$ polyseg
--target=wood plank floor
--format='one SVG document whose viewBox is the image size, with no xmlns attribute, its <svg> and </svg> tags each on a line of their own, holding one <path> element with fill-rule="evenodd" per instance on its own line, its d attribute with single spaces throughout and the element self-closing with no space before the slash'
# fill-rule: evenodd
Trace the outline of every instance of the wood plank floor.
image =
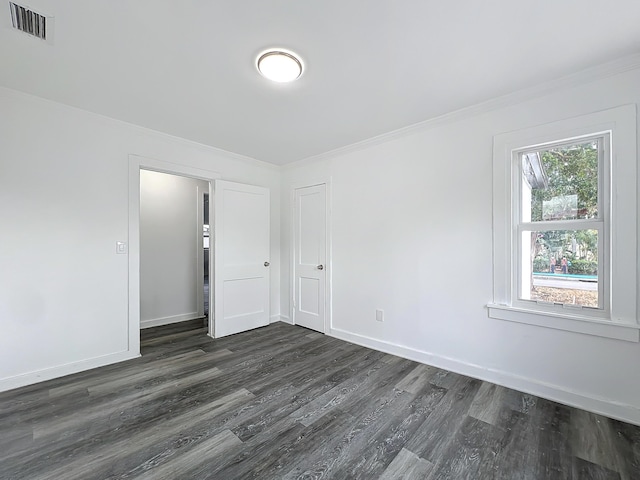
<svg viewBox="0 0 640 480">
<path fill-rule="evenodd" d="M 305 329 L 280 323 L 218 340 L 209 339 L 200 321 L 143 330 L 143 357 L 133 360 L 0 394 L 0 479 L 21 479 L 265 479 L 535 479 L 640 479 L 640 428 L 498 386 L 340 341 Z"/>
</svg>

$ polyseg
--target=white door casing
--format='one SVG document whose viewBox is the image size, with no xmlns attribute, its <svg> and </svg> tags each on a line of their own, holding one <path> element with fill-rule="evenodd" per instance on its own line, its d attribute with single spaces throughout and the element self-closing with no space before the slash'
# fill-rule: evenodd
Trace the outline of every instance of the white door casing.
<svg viewBox="0 0 640 480">
<path fill-rule="evenodd" d="M 295 324 L 326 333 L 326 287 L 327 265 L 326 184 L 301 188 L 295 189 L 294 198 L 294 305 L 293 313 Z"/>
<path fill-rule="evenodd" d="M 212 198 L 214 181 L 221 177 L 218 173 L 193 167 L 130 154 L 129 159 L 129 214 L 128 229 L 129 233 L 128 240 L 128 295 L 129 299 L 128 306 L 129 329 L 127 351 L 132 357 L 140 355 L 140 249 L 140 170 L 143 169 L 200 179 L 209 182 L 210 199 Z M 210 314 L 209 327 L 209 334 L 212 335 L 212 323 Z M 210 292 L 210 304 L 213 303 L 213 288 Z M 214 250 L 210 250 L 210 255 L 212 256 Z M 210 258 L 210 263 L 214 260 Z"/>
<path fill-rule="evenodd" d="M 214 281 L 215 287 L 215 299 L 214 334 L 217 338 L 268 325 L 269 321 L 269 245 L 270 215 L 269 192 L 267 188 L 247 185 L 220 180 L 216 180 L 214 209 L 215 267 Z"/>
<path fill-rule="evenodd" d="M 209 194 L 209 187 L 207 184 L 206 188 L 197 187 L 196 198 L 196 219 L 197 229 L 196 242 L 197 260 L 196 299 L 198 307 L 198 317 L 204 317 L 204 258 L 203 235 L 203 222 L 204 224 L 203 212 L 204 208 L 203 203 L 204 193 Z"/>
</svg>

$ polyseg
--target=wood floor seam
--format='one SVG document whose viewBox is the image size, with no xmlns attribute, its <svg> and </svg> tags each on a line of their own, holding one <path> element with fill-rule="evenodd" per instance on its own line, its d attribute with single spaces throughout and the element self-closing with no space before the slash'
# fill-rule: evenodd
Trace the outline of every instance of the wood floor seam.
<svg viewBox="0 0 640 480">
<path fill-rule="evenodd" d="M 280 323 L 219 339 L 208 338 L 202 319 L 142 330 L 142 357 L 0 394 L 0 480 L 207 479 L 368 479 L 573 480 L 640 480 L 640 427 L 567 406 L 521 392 L 356 345 L 296 326 Z"/>
</svg>

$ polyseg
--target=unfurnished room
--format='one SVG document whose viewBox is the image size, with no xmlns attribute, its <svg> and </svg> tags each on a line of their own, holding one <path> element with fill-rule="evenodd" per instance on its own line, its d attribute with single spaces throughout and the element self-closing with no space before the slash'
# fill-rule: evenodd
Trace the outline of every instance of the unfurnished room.
<svg viewBox="0 0 640 480">
<path fill-rule="evenodd" d="M 0 5 L 0 480 L 215 479 L 640 480 L 640 239 L 639 206 L 640 2 L 630 0 L 450 1 L 192 1 L 11 0 Z"/>
</svg>

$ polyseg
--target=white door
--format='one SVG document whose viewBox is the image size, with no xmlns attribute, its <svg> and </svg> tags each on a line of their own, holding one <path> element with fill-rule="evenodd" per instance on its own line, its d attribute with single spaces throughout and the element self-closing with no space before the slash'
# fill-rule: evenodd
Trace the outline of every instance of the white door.
<svg viewBox="0 0 640 480">
<path fill-rule="evenodd" d="M 214 230 L 215 246 L 214 269 L 215 297 L 214 334 L 216 338 L 268 325 L 269 321 L 269 240 L 270 220 L 269 189 L 225 181 L 215 180 L 215 203 Z"/>
<path fill-rule="evenodd" d="M 326 185 L 314 186 L 296 189 L 294 199 L 294 310 L 294 320 L 296 324 L 325 333 L 325 298 L 327 266 L 326 261 L 327 254 L 326 235 Z"/>
</svg>

